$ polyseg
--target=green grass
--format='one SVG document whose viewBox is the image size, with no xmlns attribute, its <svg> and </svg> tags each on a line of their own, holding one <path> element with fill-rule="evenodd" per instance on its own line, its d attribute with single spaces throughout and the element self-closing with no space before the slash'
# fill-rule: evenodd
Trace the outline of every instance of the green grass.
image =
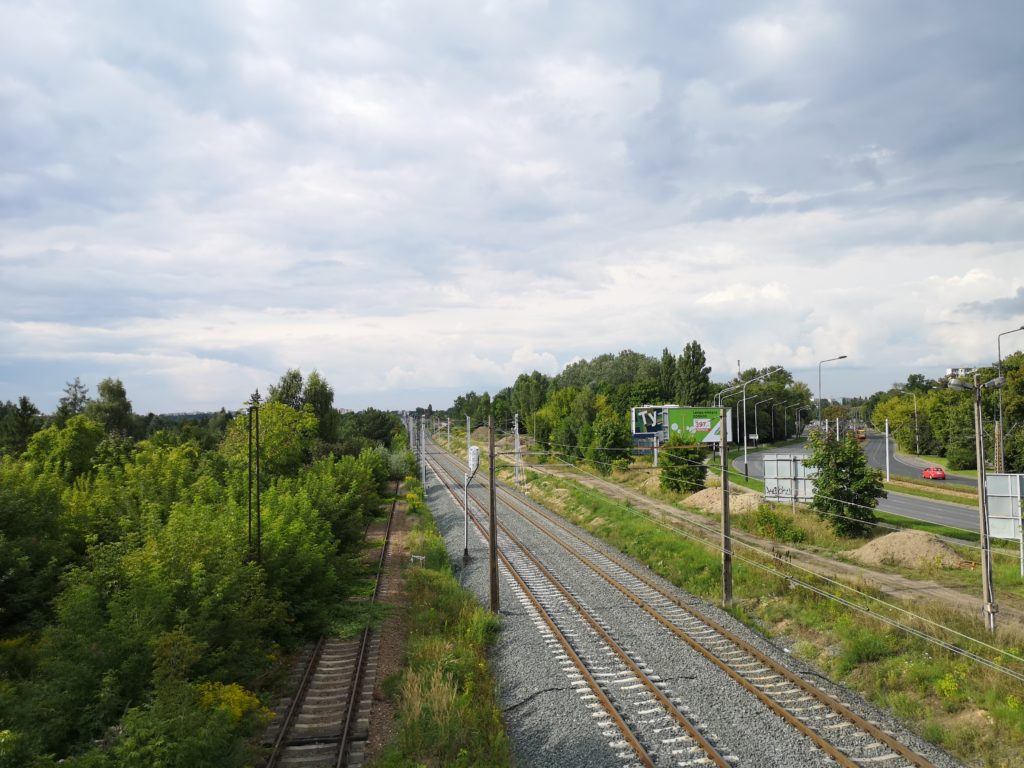
<svg viewBox="0 0 1024 768">
<path fill-rule="evenodd" d="M 977 506 L 977 499 L 976 494 L 973 500 L 968 494 L 959 494 L 945 493 L 940 490 L 931 490 L 926 488 L 914 487 L 907 485 L 899 485 L 891 483 L 883 482 L 883 485 L 887 491 L 930 499 L 944 502 L 969 506 Z"/>
<path fill-rule="evenodd" d="M 510 765 L 508 740 L 495 695 L 496 686 L 487 661 L 487 651 L 499 631 L 499 621 L 477 603 L 474 597 L 460 586 L 452 572 L 443 538 L 438 533 L 423 499 L 418 481 L 406 484 L 411 490 L 411 508 L 420 518 L 407 540 L 411 553 L 425 556 L 424 564 L 405 570 L 407 638 L 404 667 L 384 685 L 396 704 L 398 712 L 395 734 L 382 755 L 370 765 L 374 768 L 388 768 L 428 766 L 466 768 L 473 766 L 493 766 L 497 768 Z"/>
<path fill-rule="evenodd" d="M 737 618 L 778 638 L 798 655 L 856 689 L 881 706 L 889 708 L 921 734 L 949 750 L 971 765 L 1017 766 L 1024 751 L 1024 691 L 1018 682 L 807 590 L 791 586 L 788 580 L 741 561 L 734 561 L 734 603 L 729 610 Z M 683 589 L 714 601 L 720 594 L 719 554 L 710 545 L 686 536 L 682 531 L 669 530 L 632 507 L 604 498 L 570 480 L 532 474 L 531 491 L 538 500 L 651 568 Z M 936 606 L 913 604 L 912 610 L 968 634 L 980 634 L 978 622 Z M 1020 656 L 1024 651 L 1024 637 L 1003 630 L 993 641 Z M 816 581 L 827 593 L 836 589 Z M 744 548 L 743 557 L 752 557 Z"/>
</svg>

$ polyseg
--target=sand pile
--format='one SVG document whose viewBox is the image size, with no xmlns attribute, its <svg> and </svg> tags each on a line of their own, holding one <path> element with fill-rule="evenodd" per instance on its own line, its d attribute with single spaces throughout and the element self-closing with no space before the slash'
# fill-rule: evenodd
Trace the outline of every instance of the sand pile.
<svg viewBox="0 0 1024 768">
<path fill-rule="evenodd" d="M 685 505 L 693 507 L 706 511 L 720 514 L 722 509 L 721 498 L 722 492 L 720 488 L 706 488 L 703 490 L 687 497 L 681 502 Z M 733 493 L 730 497 L 730 513 L 741 513 L 756 510 L 763 499 L 757 493 Z"/>
<path fill-rule="evenodd" d="M 867 565 L 886 565 L 912 568 L 931 567 L 955 568 L 960 564 L 961 559 L 951 547 L 932 534 L 923 531 L 905 530 L 885 535 L 847 553 L 852 558 Z"/>
</svg>

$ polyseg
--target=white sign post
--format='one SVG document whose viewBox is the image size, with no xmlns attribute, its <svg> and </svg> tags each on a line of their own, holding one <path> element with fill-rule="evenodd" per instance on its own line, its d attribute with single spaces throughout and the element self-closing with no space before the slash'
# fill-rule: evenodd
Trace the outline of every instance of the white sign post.
<svg viewBox="0 0 1024 768">
<path fill-rule="evenodd" d="M 808 457 L 800 454 L 780 454 L 770 453 L 764 455 L 764 463 L 765 501 L 797 503 L 813 501 L 815 485 L 814 480 L 818 472 L 817 467 L 805 467 L 804 462 Z"/>
<path fill-rule="evenodd" d="M 1018 541 L 1020 547 L 1021 567 L 1021 575 L 1024 579 L 1024 527 L 1022 503 L 1024 496 L 1024 474 L 986 473 L 986 491 L 990 537 Z"/>
</svg>

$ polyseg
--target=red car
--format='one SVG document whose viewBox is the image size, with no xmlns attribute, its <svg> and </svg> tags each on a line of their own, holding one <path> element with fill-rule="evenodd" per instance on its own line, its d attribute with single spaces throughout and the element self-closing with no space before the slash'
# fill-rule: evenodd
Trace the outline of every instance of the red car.
<svg viewBox="0 0 1024 768">
<path fill-rule="evenodd" d="M 946 480 L 946 475 L 943 469 L 940 467 L 931 466 L 923 470 L 921 474 L 923 478 L 935 480 Z"/>
</svg>

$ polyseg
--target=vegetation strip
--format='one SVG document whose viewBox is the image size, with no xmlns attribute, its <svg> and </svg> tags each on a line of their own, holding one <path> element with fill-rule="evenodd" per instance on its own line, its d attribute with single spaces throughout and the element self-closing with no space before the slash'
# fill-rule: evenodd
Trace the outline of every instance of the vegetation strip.
<svg viewBox="0 0 1024 768">
<path fill-rule="evenodd" d="M 499 628 L 498 620 L 478 605 L 474 597 L 460 586 L 452 571 L 445 544 L 435 527 L 418 480 L 409 477 L 406 482 L 407 514 L 419 517 L 407 540 L 411 554 L 424 558 L 421 565 L 409 567 L 404 573 L 408 638 L 403 669 L 384 683 L 385 691 L 395 700 L 398 714 L 395 734 L 371 768 L 396 768 L 414 765 L 438 767 L 510 766 L 509 745 L 495 695 L 496 686 L 487 661 L 487 653 Z"/>
</svg>

